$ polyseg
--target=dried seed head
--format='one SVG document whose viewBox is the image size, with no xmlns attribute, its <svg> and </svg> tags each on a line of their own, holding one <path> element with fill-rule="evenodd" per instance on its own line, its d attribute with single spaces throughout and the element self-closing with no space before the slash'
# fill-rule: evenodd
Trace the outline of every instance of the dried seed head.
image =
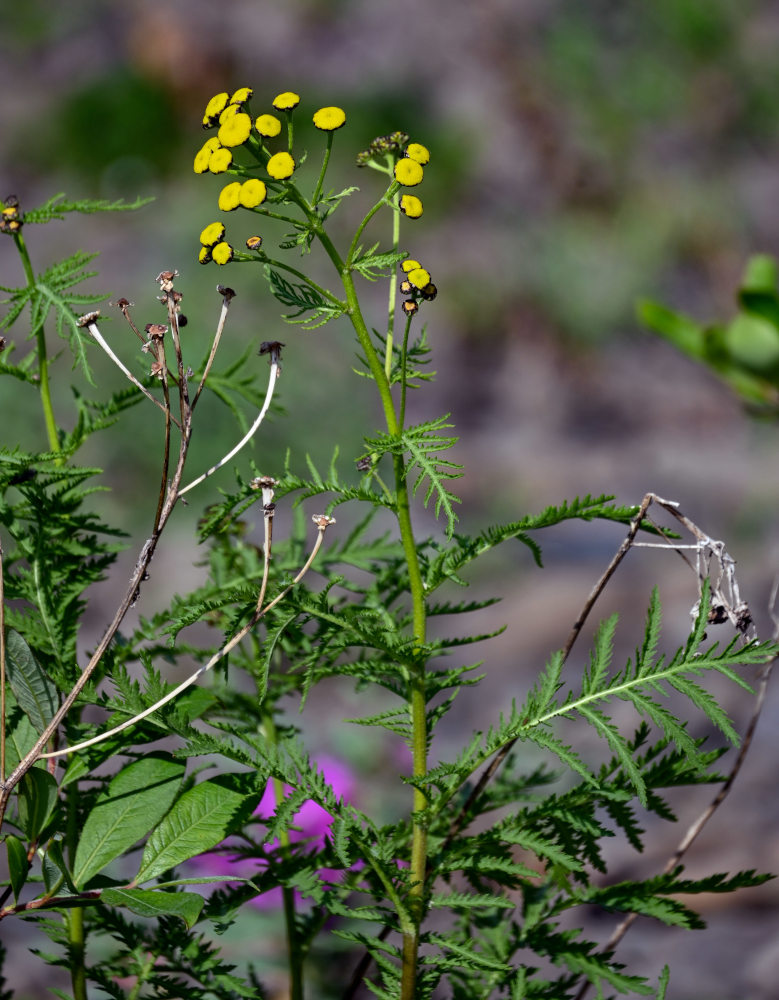
<svg viewBox="0 0 779 1000">
<path fill-rule="evenodd" d="M 325 514 L 317 514 L 312 516 L 312 520 L 320 531 L 324 531 L 328 526 L 336 523 L 335 519 Z"/>
<path fill-rule="evenodd" d="M 82 328 L 87 327 L 95 322 L 101 314 L 99 310 L 93 311 L 83 315 L 77 319 L 77 326 Z"/>
<path fill-rule="evenodd" d="M 156 279 L 160 285 L 162 291 L 168 293 L 172 291 L 173 287 L 173 281 L 178 274 L 178 272 L 174 270 L 167 270 L 160 272 Z"/>
<path fill-rule="evenodd" d="M 145 326 L 145 331 L 150 339 L 161 340 L 168 329 L 166 326 L 162 324 L 150 323 Z"/>
<path fill-rule="evenodd" d="M 356 463 L 356 470 L 363 472 L 370 471 L 373 466 L 373 462 L 372 457 L 368 455 L 360 458 Z"/>
<path fill-rule="evenodd" d="M 220 284 L 215 287 L 221 296 L 228 301 L 235 297 L 236 293 L 232 288 Z"/>
<path fill-rule="evenodd" d="M 159 361 L 155 361 L 152 365 L 150 371 L 150 375 L 153 377 L 161 378 L 164 370 L 164 364 Z"/>
</svg>

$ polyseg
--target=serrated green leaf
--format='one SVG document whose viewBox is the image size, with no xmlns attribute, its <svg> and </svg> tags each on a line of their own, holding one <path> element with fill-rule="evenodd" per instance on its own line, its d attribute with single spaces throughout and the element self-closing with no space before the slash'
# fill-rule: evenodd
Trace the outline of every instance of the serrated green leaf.
<svg viewBox="0 0 779 1000">
<path fill-rule="evenodd" d="M 178 864 L 210 849 L 224 839 L 250 815 L 259 798 L 256 782 L 248 775 L 228 774 L 215 779 L 202 782 L 184 794 L 176 803 L 148 840 L 135 882 L 145 882 Z"/>
<path fill-rule="evenodd" d="M 86 819 L 80 836 L 73 868 L 73 879 L 81 889 L 103 868 L 133 845 L 161 820 L 175 799 L 185 772 L 185 764 L 166 757 L 149 756 L 127 766 L 111 781 Z"/>
<path fill-rule="evenodd" d="M 27 852 L 23 842 L 13 834 L 8 834 L 5 838 L 7 853 L 7 863 L 10 881 L 15 900 L 18 902 L 20 892 L 26 881 L 30 866 L 27 857 Z"/>
<path fill-rule="evenodd" d="M 8 681 L 19 705 L 27 715 L 38 734 L 42 733 L 57 711 L 59 701 L 57 688 L 36 660 L 24 638 L 13 629 L 9 629 L 6 638 L 6 665 Z"/>
<path fill-rule="evenodd" d="M 182 920 L 189 930 L 197 921 L 205 901 L 203 897 L 195 893 L 179 893 L 142 889 L 123 889 L 112 888 L 104 890 L 101 896 L 101 902 L 106 905 L 126 908 L 137 915 L 148 918 L 158 918 L 162 916 L 171 916 Z"/>
<path fill-rule="evenodd" d="M 18 802 L 19 824 L 29 841 L 37 840 L 45 828 L 57 804 L 58 788 L 57 783 L 53 776 L 40 767 L 32 767 L 21 780 L 18 787 Z"/>
</svg>

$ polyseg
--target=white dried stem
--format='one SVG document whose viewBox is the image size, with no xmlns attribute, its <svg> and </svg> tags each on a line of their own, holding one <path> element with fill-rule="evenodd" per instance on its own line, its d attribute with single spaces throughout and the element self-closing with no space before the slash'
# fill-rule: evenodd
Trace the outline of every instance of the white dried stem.
<svg viewBox="0 0 779 1000">
<path fill-rule="evenodd" d="M 271 357 L 270 375 L 264 403 L 255 421 L 241 440 L 217 463 L 196 479 L 180 490 L 177 496 L 182 496 L 205 480 L 222 467 L 236 455 L 254 435 L 267 414 L 273 395 L 280 368 L 278 355 L 274 353 Z"/>
<path fill-rule="evenodd" d="M 249 621 L 212 656 L 210 660 L 157 702 L 139 714 L 113 728 L 75 745 L 64 749 L 38 755 L 38 759 L 42 758 L 49 759 L 76 752 L 101 742 L 131 727 L 173 700 L 222 659 L 244 638 L 264 615 L 279 603 L 309 570 L 321 546 L 326 528 L 330 523 L 334 523 L 332 518 L 315 519 L 318 530 L 317 539 L 306 562 L 292 582 L 261 610 L 260 605 L 264 596 L 267 579 L 267 565 L 270 553 L 266 550 L 263 580 L 257 607 Z M 266 530 L 269 518 L 266 517 Z"/>
</svg>

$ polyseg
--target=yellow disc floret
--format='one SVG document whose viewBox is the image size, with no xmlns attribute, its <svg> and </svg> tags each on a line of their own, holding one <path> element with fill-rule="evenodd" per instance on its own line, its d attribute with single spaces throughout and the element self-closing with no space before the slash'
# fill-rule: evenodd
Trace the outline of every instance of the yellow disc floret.
<svg viewBox="0 0 779 1000">
<path fill-rule="evenodd" d="M 212 250 L 212 257 L 215 262 L 220 265 L 226 265 L 233 257 L 234 251 L 232 246 L 228 243 L 223 241 L 217 244 Z"/>
<path fill-rule="evenodd" d="M 210 247 L 221 241 L 225 232 L 225 227 L 223 223 L 219 222 L 214 222 L 204 228 L 200 235 L 200 241 L 203 246 Z"/>
<path fill-rule="evenodd" d="M 235 91 L 229 99 L 229 104 L 234 104 L 241 105 L 247 102 L 251 97 L 253 93 L 252 88 L 244 87 Z"/>
<path fill-rule="evenodd" d="M 220 147 L 211 154 L 208 165 L 209 171 L 216 174 L 224 172 L 229 168 L 232 163 L 232 154 L 230 150 L 226 148 Z"/>
<path fill-rule="evenodd" d="M 405 194 L 401 196 L 399 204 L 401 212 L 410 218 L 419 218 L 423 213 L 423 205 L 421 200 L 417 197 L 412 195 Z"/>
<path fill-rule="evenodd" d="M 426 165 L 430 159 L 430 155 L 429 151 L 424 145 L 417 143 L 410 143 L 405 150 L 405 156 L 422 165 Z"/>
<path fill-rule="evenodd" d="M 220 145 L 218 138 L 212 137 L 206 141 L 196 155 L 194 161 L 194 173 L 204 173 L 208 168 L 211 155 Z"/>
<path fill-rule="evenodd" d="M 428 271 L 421 267 L 418 267 L 408 272 L 408 281 L 416 288 L 421 290 L 427 286 L 431 281 L 431 277 Z"/>
<path fill-rule="evenodd" d="M 208 103 L 202 120 L 204 128 L 209 128 L 216 124 L 218 117 L 225 107 L 228 100 L 228 94 L 225 92 L 221 92 L 210 99 Z"/>
<path fill-rule="evenodd" d="M 237 181 L 225 186 L 219 194 L 218 203 L 219 209 L 226 212 L 234 210 L 238 208 L 240 203 L 240 195 L 241 183 Z"/>
<path fill-rule="evenodd" d="M 296 107 L 300 101 L 300 96 L 293 92 L 283 92 L 275 97 L 272 104 L 275 109 L 281 111 L 290 111 Z"/>
<path fill-rule="evenodd" d="M 259 134 L 265 137 L 275 137 L 281 132 L 281 122 L 276 116 L 269 114 L 263 114 L 256 119 L 255 126 Z"/>
<path fill-rule="evenodd" d="M 325 131 L 334 131 L 342 127 L 347 119 L 345 113 L 341 108 L 332 106 L 319 109 L 313 116 L 313 122 L 318 129 Z"/>
<path fill-rule="evenodd" d="M 409 158 L 403 158 L 396 163 L 394 170 L 395 179 L 401 184 L 405 186 L 416 186 L 422 181 L 424 172 L 422 166 L 414 160 Z"/>
<path fill-rule="evenodd" d="M 252 178 L 240 185 L 239 198 L 240 204 L 246 208 L 254 208 L 261 204 L 265 199 L 267 195 L 267 189 L 265 184 L 261 180 Z"/>
<path fill-rule="evenodd" d="M 217 134 L 219 140 L 223 146 L 232 147 L 242 145 L 250 135 L 252 126 L 252 121 L 249 115 L 242 112 L 238 112 L 230 117 L 222 123 Z"/>
<path fill-rule="evenodd" d="M 295 162 L 292 156 L 286 152 L 279 152 L 270 157 L 267 164 L 267 170 L 269 175 L 276 180 L 281 180 L 289 178 L 293 173 L 295 169 Z"/>
</svg>

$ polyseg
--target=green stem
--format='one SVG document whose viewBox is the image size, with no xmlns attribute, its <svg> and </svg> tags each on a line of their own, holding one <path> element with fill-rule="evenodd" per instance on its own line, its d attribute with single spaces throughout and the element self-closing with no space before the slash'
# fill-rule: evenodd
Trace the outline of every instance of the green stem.
<svg viewBox="0 0 779 1000">
<path fill-rule="evenodd" d="M 294 186 L 290 184 L 290 194 L 304 211 L 315 234 L 341 277 L 348 306 L 347 311 L 378 389 L 389 434 L 399 439 L 403 428 L 398 418 L 385 368 L 378 356 L 362 313 L 350 266 L 361 234 L 369 221 L 397 188 L 397 182 L 393 181 L 388 190 L 363 219 L 350 246 L 346 261 L 342 259 L 323 227 L 321 221 Z M 423 914 L 427 860 L 427 833 L 423 815 L 430 805 L 422 789 L 414 787 L 412 844 L 409 875 L 410 885 L 408 903 L 414 928 L 404 929 L 401 1000 L 415 1000 L 419 929 Z M 412 522 L 404 457 L 397 453 L 393 458 L 397 519 L 408 570 L 412 608 L 413 636 L 417 646 L 423 646 L 426 640 L 426 611 L 422 575 Z M 421 657 L 413 669 L 409 693 L 409 708 L 412 724 L 413 776 L 422 778 L 427 772 L 426 674 L 424 661 Z"/>
<path fill-rule="evenodd" d="M 385 372 L 389 380 L 392 365 L 392 355 L 395 313 L 397 294 L 397 278 L 393 267 L 393 272 L 390 277 L 389 284 L 388 319 L 385 362 Z M 397 251 L 399 244 L 400 222 L 400 212 L 393 205 L 392 249 Z M 403 421 L 401 416 L 401 427 Z"/>
<path fill-rule="evenodd" d="M 57 452 L 61 451 L 58 430 L 54 415 L 49 380 L 49 365 L 44 330 L 41 322 L 35 331 L 38 363 L 40 394 L 50 451 Z M 21 259 L 27 281 L 28 288 L 32 291 L 37 284 L 24 238 L 20 232 L 13 235 L 14 241 Z"/>
<path fill-rule="evenodd" d="M 406 371 L 408 344 L 411 322 L 412 317 L 407 315 L 401 352 L 401 395 L 399 415 L 399 423 L 402 431 L 405 425 L 405 419 L 407 392 L 407 375 Z"/>
<path fill-rule="evenodd" d="M 303 973 L 303 956 L 296 928 L 294 890 L 282 886 L 282 895 L 287 944 L 289 979 L 289 1000 L 304 1000 Z M 268 713 L 263 718 L 264 729 L 269 743 L 276 747 L 278 740 L 277 732 L 272 714 Z M 278 807 L 284 801 L 285 795 L 283 782 L 273 777 L 272 781 L 275 801 Z M 283 829 L 278 836 L 282 854 L 289 856 L 291 842 L 288 829 Z"/>
<path fill-rule="evenodd" d="M 72 989 L 74 1000 L 87 1000 L 85 957 L 84 907 L 75 907 L 67 911 L 64 918 L 67 930 L 69 963 Z M 67 815 L 66 832 L 69 860 L 73 865 L 79 833 L 77 790 L 76 785 L 70 785 L 66 792 Z"/>
<path fill-rule="evenodd" d="M 325 152 L 324 152 L 322 165 L 315 189 L 311 201 L 312 206 L 316 207 L 320 197 L 324 181 L 325 176 L 329 162 L 333 142 L 334 132 L 330 131 L 327 134 L 327 142 Z"/>
</svg>

